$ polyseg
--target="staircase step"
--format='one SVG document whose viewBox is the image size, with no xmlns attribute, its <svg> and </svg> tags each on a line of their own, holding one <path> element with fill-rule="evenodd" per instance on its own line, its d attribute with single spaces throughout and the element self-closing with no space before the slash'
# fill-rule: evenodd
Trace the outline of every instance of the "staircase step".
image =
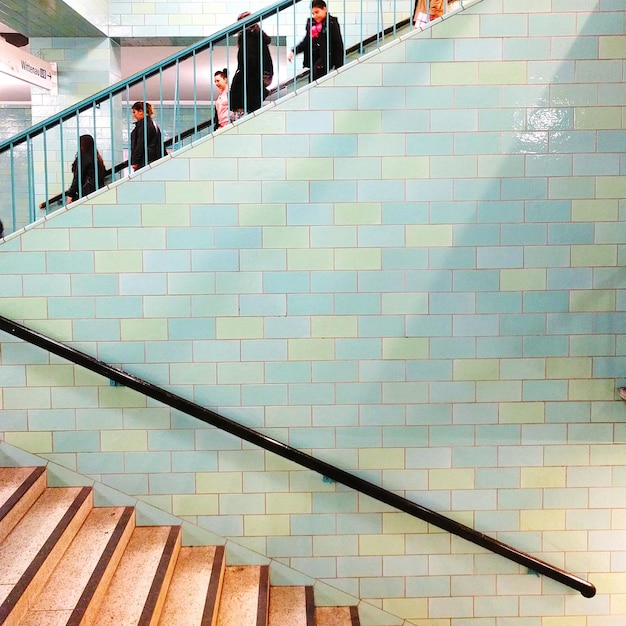
<svg viewBox="0 0 626 626">
<path fill-rule="evenodd" d="M 115 625 L 132 626 L 145 626 L 157 624 L 180 547 L 181 539 L 181 531 L 179 526 L 165 526 L 161 527 L 138 527 L 134 530 L 101 604 L 93 626 Z"/>
<path fill-rule="evenodd" d="M 159 626 L 200 626 L 214 624 L 217 613 L 217 601 L 220 594 L 224 571 L 224 546 L 197 546 L 181 548 L 167 594 L 159 622 Z"/>
<path fill-rule="evenodd" d="M 46 487 L 46 467 L 24 468 L 0 468 L 0 625 L 8 626 L 316 626 L 359 626 L 357 607 L 326 607 L 314 609 L 313 587 L 269 587 L 269 566 L 225 566 L 225 546 L 181 547 L 181 526 L 135 527 L 135 507 L 93 507 L 92 487 Z"/>
<path fill-rule="evenodd" d="M 269 593 L 269 566 L 232 566 L 226 567 L 222 591 L 220 599 L 217 626 L 266 626 L 268 609 Z"/>
<path fill-rule="evenodd" d="M 46 466 L 37 467 L 12 467 L 4 468 L 0 474 L 0 543 L 3 540 L 46 488 Z"/>
<path fill-rule="evenodd" d="M 360 626 L 360 622 L 357 607 L 351 606 L 345 606 L 341 607 L 316 607 L 315 612 L 316 626 Z"/>
<path fill-rule="evenodd" d="M 315 626 L 315 621 L 313 597 L 313 588 L 308 586 L 278 586 L 270 588 L 269 611 L 269 615 L 268 626 Z"/>
<path fill-rule="evenodd" d="M 0 623 L 6 626 L 17 624 L 24 616 L 30 604 L 43 587 L 93 506 L 91 489 L 87 487 L 74 487 L 70 488 L 47 488 L 0 545 Z"/>
<path fill-rule="evenodd" d="M 86 614 L 94 615 L 134 528 L 134 509 L 130 507 L 103 507 L 92 510 L 49 579 L 41 594 L 36 598 L 20 626 L 50 626 L 79 625 Z"/>
</svg>

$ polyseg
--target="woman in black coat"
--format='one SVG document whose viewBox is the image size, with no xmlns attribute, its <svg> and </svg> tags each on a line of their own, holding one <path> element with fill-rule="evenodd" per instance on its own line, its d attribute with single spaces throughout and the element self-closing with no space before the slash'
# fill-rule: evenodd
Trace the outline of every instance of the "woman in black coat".
<svg viewBox="0 0 626 626">
<path fill-rule="evenodd" d="M 268 93 L 268 87 L 273 78 L 273 63 L 269 49 L 271 37 L 261 30 L 259 24 L 253 24 L 242 31 L 238 37 L 238 47 L 237 56 L 238 66 L 231 83 L 230 98 L 230 106 L 236 117 L 252 112 L 260 108 Z M 237 17 L 239 21 L 249 16 L 250 12 L 244 12 Z"/>
<path fill-rule="evenodd" d="M 312 17 L 307 21 L 305 38 L 288 54 L 288 61 L 292 60 L 295 54 L 304 53 L 303 66 L 311 69 L 311 79 L 315 80 L 327 74 L 329 70 L 341 67 L 344 62 L 344 46 L 338 20 L 327 12 L 327 7 L 324 0 L 313 0 L 311 4 L 312 10 Z"/>
<path fill-rule="evenodd" d="M 132 170 L 136 170 L 164 156 L 162 137 L 161 131 L 158 125 L 152 118 L 154 111 L 152 105 L 146 102 L 138 101 L 132 105 L 131 113 L 136 121 L 130 137 L 131 148 L 130 163 Z M 147 155 L 146 152 L 146 137 L 147 139 Z"/>
<path fill-rule="evenodd" d="M 102 157 L 95 149 L 93 136 L 86 134 L 79 137 L 79 152 L 73 162 L 71 168 L 73 174 L 73 178 L 70 186 L 66 193 L 68 203 L 83 197 L 104 186 L 106 169 Z"/>
</svg>

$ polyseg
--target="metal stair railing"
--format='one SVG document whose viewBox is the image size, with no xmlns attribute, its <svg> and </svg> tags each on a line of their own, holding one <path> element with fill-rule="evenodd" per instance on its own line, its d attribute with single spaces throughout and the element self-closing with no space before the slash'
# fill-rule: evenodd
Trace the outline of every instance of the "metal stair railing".
<svg viewBox="0 0 626 626">
<path fill-rule="evenodd" d="M 400 496 L 375 484 L 234 421 L 142 379 L 132 375 L 4 317 L 0 315 L 0 330 L 34 345 L 140 393 L 235 436 L 364 494 L 376 500 L 451 533 L 523 566 L 536 573 L 541 574 L 577 591 L 587 598 L 595 597 L 596 589 L 592 583 L 501 542 L 487 535 Z"/>
<path fill-rule="evenodd" d="M 54 202 L 67 202 L 66 191 L 71 180 L 70 165 L 76 155 L 80 171 L 79 137 L 85 133 L 94 137 L 94 159 L 99 151 L 106 164 L 113 164 L 107 172 L 107 183 L 126 175 L 131 127 L 130 105 L 134 101 L 150 102 L 155 109 L 155 119 L 163 131 L 165 142 L 161 153 L 165 155 L 212 131 L 215 97 L 213 73 L 226 67 L 231 81 L 237 66 L 237 37 L 249 27 L 257 24 L 272 37 L 272 53 L 274 64 L 274 77 L 269 98 L 275 100 L 295 89 L 303 69 L 298 63 L 288 64 L 286 60 L 287 51 L 297 44 L 304 35 L 304 26 L 310 14 L 309 3 L 298 0 L 281 0 L 270 7 L 260 10 L 224 29 L 38 123 L 0 144 L 0 171 L 4 177 L 0 193 L 6 234 L 22 228 L 42 217 L 41 209 L 54 208 Z M 338 15 L 347 55 L 363 54 L 368 44 L 380 45 L 397 37 L 399 28 L 410 24 L 414 0 L 380 0 L 375 4 L 348 5 L 347 0 L 328 1 L 329 13 Z"/>
<path fill-rule="evenodd" d="M 393 35 L 409 25 L 410 18 L 406 18 L 395 24 L 386 28 L 381 32 L 370 36 L 358 43 L 346 48 L 345 53 L 346 58 L 362 53 L 373 44 L 377 44 L 386 37 Z M 214 120 L 209 119 L 183 131 L 164 142 L 165 152 L 187 139 L 197 137 L 199 132 L 206 130 L 211 130 L 214 126 Z M 299 81 L 308 77 L 308 71 L 304 70 L 295 76 L 279 82 L 276 86 L 268 90 L 268 98 L 286 93 L 291 89 L 296 87 Z M 107 182 L 114 180 L 117 175 L 129 167 L 128 160 L 123 160 L 105 171 Z M 39 209 L 45 210 L 59 204 L 65 200 L 65 193 L 61 192 L 39 203 Z"/>
</svg>

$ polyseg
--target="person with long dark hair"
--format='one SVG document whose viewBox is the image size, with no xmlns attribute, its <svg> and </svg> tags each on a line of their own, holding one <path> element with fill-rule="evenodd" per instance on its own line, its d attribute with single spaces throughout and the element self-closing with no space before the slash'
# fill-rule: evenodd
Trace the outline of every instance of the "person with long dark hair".
<svg viewBox="0 0 626 626">
<path fill-rule="evenodd" d="M 150 103 L 141 101 L 137 101 L 132 105 L 131 112 L 136 122 L 131 133 L 131 146 L 130 165 L 133 171 L 143 167 L 148 164 L 161 158 L 164 154 L 161 130 L 156 122 L 153 120 L 154 110 Z"/>
<path fill-rule="evenodd" d="M 79 142 L 79 150 L 73 162 L 71 167 L 73 178 L 70 186 L 66 193 L 68 203 L 83 197 L 104 186 L 106 169 L 101 154 L 96 150 L 93 137 L 89 134 L 80 135 Z"/>
<path fill-rule="evenodd" d="M 341 67 L 344 62 L 344 45 L 338 20 L 328 13 L 326 2 L 322 0 L 312 0 L 311 5 L 312 16 L 307 22 L 305 35 L 301 42 L 288 53 L 288 61 L 292 61 L 296 54 L 303 53 L 303 66 L 310 69 L 311 80 L 315 80 L 323 76 L 333 69 Z"/>
<path fill-rule="evenodd" d="M 262 105 L 269 92 L 267 88 L 271 83 L 273 78 L 273 63 L 269 48 L 271 37 L 261 30 L 259 24 L 255 23 L 247 27 L 239 34 L 237 43 L 238 47 L 237 56 L 238 66 L 233 79 L 230 94 L 230 106 L 236 118 L 259 109 Z M 238 16 L 238 20 L 242 20 L 251 15 L 247 10 Z"/>
</svg>

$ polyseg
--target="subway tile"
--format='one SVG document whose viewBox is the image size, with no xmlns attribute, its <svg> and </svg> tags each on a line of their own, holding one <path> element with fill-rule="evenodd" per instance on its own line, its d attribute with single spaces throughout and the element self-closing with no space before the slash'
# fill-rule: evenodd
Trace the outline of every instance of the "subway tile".
<svg viewBox="0 0 626 626">
<path fill-rule="evenodd" d="M 241 342 L 241 361 L 280 361 L 287 360 L 288 342 L 283 339 L 272 339 L 258 340 L 254 339 L 246 339 Z"/>
<path fill-rule="evenodd" d="M 594 60 L 598 58 L 599 50 L 599 41 L 597 37 L 587 36 L 583 37 L 562 37 L 554 38 L 551 54 L 551 58 L 556 59 L 585 59 Z"/>
<path fill-rule="evenodd" d="M 369 403 L 380 404 L 382 401 L 382 391 L 380 383 L 337 383 L 336 388 L 336 396 L 335 400 L 337 404 L 371 404 Z"/>
<path fill-rule="evenodd" d="M 79 452 L 77 455 L 77 471 L 82 474 L 111 474 L 118 473 L 120 467 L 123 467 L 123 454 L 118 452 L 97 452 L 90 451 L 86 452 Z"/>
<path fill-rule="evenodd" d="M 274 385 L 262 384 L 257 385 L 251 384 L 243 384 L 241 387 L 241 396 L 243 404 L 249 406 L 280 405 L 287 404 L 287 386 L 283 384 L 272 384 Z"/>
<path fill-rule="evenodd" d="M 573 13 L 568 14 L 561 13 L 557 14 L 537 14 L 529 16 L 529 35 L 534 36 L 564 36 L 576 34 L 576 15 Z"/>
<path fill-rule="evenodd" d="M 332 294 L 295 294 L 291 293 L 287 295 L 288 311 L 289 315 L 314 315 L 329 314 L 333 312 L 333 298 Z"/>
<path fill-rule="evenodd" d="M 381 358 L 382 354 L 382 342 L 380 338 L 374 337 L 373 338 L 341 339 L 336 339 L 336 358 L 341 360 L 352 359 L 363 360 L 361 359 Z"/>
<path fill-rule="evenodd" d="M 406 143 L 406 155 L 423 155 L 428 156 L 436 154 L 441 155 L 450 155 L 454 153 L 454 141 L 455 135 L 451 132 L 446 132 L 445 130 L 437 133 L 414 133 L 407 136 Z M 423 193 L 413 195 L 421 199 L 425 199 Z M 425 186 L 424 182 L 420 184 L 420 188 Z"/>
<path fill-rule="evenodd" d="M 312 364 L 312 380 L 315 382 L 357 382 L 359 376 L 356 362 L 352 361 L 336 361 L 332 363 L 321 363 L 317 362 Z"/>
<path fill-rule="evenodd" d="M 621 61 L 619 59 L 607 60 L 601 60 L 594 59 L 590 60 L 581 60 L 576 63 L 575 82 L 590 83 L 596 83 L 600 72 L 602 72 L 602 82 L 607 83 L 615 82 L 617 83 L 621 82 L 619 75 Z"/>
<path fill-rule="evenodd" d="M 325 405 L 313 408 L 313 426 L 355 426 L 359 424 L 359 417 L 356 406 L 346 406 Z M 380 407 L 376 408 L 380 411 Z"/>
<path fill-rule="evenodd" d="M 264 321 L 264 336 L 267 338 L 305 338 L 311 336 L 311 331 L 310 322 L 308 317 L 285 317 L 285 312 L 283 312 L 281 317 L 266 317 Z M 281 296 L 281 303 L 284 302 L 284 296 Z"/>
<path fill-rule="evenodd" d="M 517 32 L 513 32 L 511 36 L 504 39 L 503 46 L 503 59 L 512 61 L 517 60 L 538 60 L 551 58 L 551 47 L 554 46 L 554 39 L 547 37 L 532 37 L 533 44 L 530 48 L 528 44 L 529 38 L 522 36 L 516 36 L 521 34 L 521 24 L 517 27 Z M 488 16 L 494 19 L 505 18 L 505 23 L 509 21 L 510 16 Z M 564 58 L 557 54 L 554 58 Z"/>
<path fill-rule="evenodd" d="M 573 106 L 592 107 L 598 102 L 598 85 L 584 84 L 558 84 L 551 88 L 551 104 L 563 106 Z M 563 54 L 567 54 L 567 50 L 563 52 L 563 48 L 560 48 Z"/>
<path fill-rule="evenodd" d="M 371 272 L 366 268 L 354 268 L 362 270 L 358 274 L 358 278 L 359 290 L 363 292 L 371 292 L 378 295 L 382 292 L 404 292 L 404 273 L 396 270 L 376 271 L 379 268 L 370 268 Z M 365 314 L 365 311 L 358 312 Z"/>
<path fill-rule="evenodd" d="M 289 384 L 289 403 L 293 405 L 314 405 L 331 404 L 334 399 L 334 387 L 332 382 L 306 382 L 304 383 L 294 382 Z M 315 447 L 315 438 L 311 439 L 307 439 L 307 445 Z M 281 404 L 278 401 L 266 402 L 269 404 Z M 319 446 L 323 448 L 328 446 Z"/>
<path fill-rule="evenodd" d="M 523 14 L 516 15 L 496 13 L 492 14 L 487 13 L 481 16 L 480 21 L 480 32 L 483 37 L 506 37 L 505 41 L 517 37 L 522 37 L 524 41 L 528 42 L 527 36 L 528 34 L 528 17 Z"/>
<path fill-rule="evenodd" d="M 573 163 L 571 155 L 551 154 L 539 154 L 526 157 L 526 170 L 529 176 L 571 176 L 573 172 Z"/>
</svg>

